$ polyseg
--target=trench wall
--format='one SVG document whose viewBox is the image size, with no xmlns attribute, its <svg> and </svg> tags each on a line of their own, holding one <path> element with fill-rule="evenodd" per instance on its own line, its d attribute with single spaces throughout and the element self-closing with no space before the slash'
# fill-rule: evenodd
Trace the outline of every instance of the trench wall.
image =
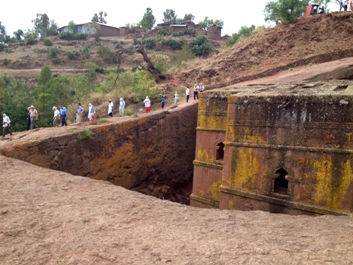
<svg viewBox="0 0 353 265">
<path fill-rule="evenodd" d="M 77 132 L 57 137 L 53 136 L 45 140 L 23 142 L 0 151 L 4 155 L 26 161 L 38 166 L 67 172 L 76 175 L 86 176 L 94 179 L 107 181 L 126 188 L 162 198 L 188 204 L 192 186 L 193 164 L 195 153 L 197 110 L 197 103 L 181 110 L 170 112 L 166 111 L 139 118 L 132 118 L 126 122 L 94 126 L 90 128 L 94 135 L 88 139 L 79 140 Z"/>
</svg>

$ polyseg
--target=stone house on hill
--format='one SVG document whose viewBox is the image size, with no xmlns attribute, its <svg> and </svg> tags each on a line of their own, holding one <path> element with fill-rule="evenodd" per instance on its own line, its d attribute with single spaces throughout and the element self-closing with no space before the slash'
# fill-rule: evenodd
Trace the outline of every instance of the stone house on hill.
<svg viewBox="0 0 353 265">
<path fill-rule="evenodd" d="M 126 27 L 117 28 L 115 27 L 109 26 L 105 24 L 99 23 L 95 23 L 98 24 L 100 28 L 100 32 L 101 36 L 105 37 L 112 36 L 126 36 L 128 31 Z M 91 35 L 96 33 L 96 29 L 91 21 L 87 23 L 79 24 L 75 25 L 76 27 L 76 32 Z M 68 30 L 68 26 L 65 26 L 58 29 L 58 32 L 67 32 Z"/>
<path fill-rule="evenodd" d="M 208 38 L 213 39 L 221 39 L 221 35 L 222 27 L 214 24 L 215 25 L 210 26 L 208 29 L 207 34 Z"/>
</svg>

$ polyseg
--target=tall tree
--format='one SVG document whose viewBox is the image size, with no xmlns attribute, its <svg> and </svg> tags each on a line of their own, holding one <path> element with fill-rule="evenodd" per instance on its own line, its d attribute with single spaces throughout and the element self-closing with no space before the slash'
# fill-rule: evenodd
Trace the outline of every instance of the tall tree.
<svg viewBox="0 0 353 265">
<path fill-rule="evenodd" d="M 163 12 L 164 18 L 163 17 L 163 22 L 173 24 L 177 23 L 176 22 L 177 17 L 174 10 L 170 9 L 166 9 L 166 10 L 167 11 Z"/>
<path fill-rule="evenodd" d="M 139 24 L 140 24 L 141 27 L 146 30 L 151 30 L 153 27 L 156 21 L 151 8 L 147 8 L 142 19 Z"/>
<path fill-rule="evenodd" d="M 31 21 L 34 23 L 34 29 L 39 32 L 42 38 L 47 36 L 48 30 L 50 25 L 50 21 L 48 16 L 46 13 L 42 14 L 37 13 L 36 18 Z"/>
<path fill-rule="evenodd" d="M 224 26 L 224 22 L 222 20 L 216 19 L 217 20 L 210 19 L 206 16 L 203 21 L 200 21 L 199 24 L 200 27 L 205 30 L 208 30 L 209 27 L 215 24 L 222 27 Z"/>
<path fill-rule="evenodd" d="M 287 24 L 296 22 L 298 17 L 300 17 L 305 8 L 309 3 L 309 0 L 278 0 L 277 2 L 271 1 L 266 4 L 264 11 L 265 21 L 271 21 L 277 23 L 275 24 L 280 23 Z"/>
<path fill-rule="evenodd" d="M 50 20 L 50 26 L 47 33 L 47 36 L 54 36 L 58 35 L 58 27 L 57 23 L 53 20 Z"/>
<path fill-rule="evenodd" d="M 6 38 L 6 31 L 5 27 L 1 22 L 0 20 L 0 43 L 3 42 L 5 42 Z"/>
<path fill-rule="evenodd" d="M 107 24 L 107 20 L 106 22 L 105 18 L 107 15 L 107 13 L 102 11 L 100 11 L 97 16 L 97 13 L 95 13 L 91 20 L 91 22 L 96 23 L 98 23 Z"/>
<path fill-rule="evenodd" d="M 72 33 L 75 33 L 76 29 L 76 25 L 75 25 L 74 21 L 71 20 L 68 24 L 68 31 Z"/>
<path fill-rule="evenodd" d="M 190 14 L 185 14 L 184 17 L 184 21 L 192 21 L 196 18 L 195 17 L 193 14 L 189 13 Z"/>
</svg>

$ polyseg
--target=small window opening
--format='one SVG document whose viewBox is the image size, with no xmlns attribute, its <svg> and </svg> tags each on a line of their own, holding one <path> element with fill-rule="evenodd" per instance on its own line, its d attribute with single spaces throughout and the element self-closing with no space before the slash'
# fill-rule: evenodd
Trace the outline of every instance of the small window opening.
<svg viewBox="0 0 353 265">
<path fill-rule="evenodd" d="M 277 169 L 276 173 L 278 176 L 279 177 L 275 178 L 274 185 L 274 191 L 275 193 L 286 194 L 288 193 L 288 180 L 284 178 L 287 174 L 288 176 L 288 172 L 282 168 L 278 170 Z"/>
<path fill-rule="evenodd" d="M 223 160 L 224 156 L 224 145 L 222 142 L 217 145 L 216 156 L 216 160 Z"/>
</svg>

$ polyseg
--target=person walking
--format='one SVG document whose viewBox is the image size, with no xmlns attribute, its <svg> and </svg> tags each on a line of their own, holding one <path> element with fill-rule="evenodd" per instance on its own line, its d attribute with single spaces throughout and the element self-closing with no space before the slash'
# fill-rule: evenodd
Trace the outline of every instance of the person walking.
<svg viewBox="0 0 353 265">
<path fill-rule="evenodd" d="M 52 108 L 54 112 L 53 121 L 53 127 L 58 127 L 60 124 L 60 112 L 55 105 L 53 108 Z"/>
<path fill-rule="evenodd" d="M 204 92 L 205 88 L 205 87 L 202 82 L 200 85 L 200 93 Z"/>
<path fill-rule="evenodd" d="M 67 110 L 66 109 L 64 106 L 59 106 L 60 110 L 60 114 L 61 122 L 62 126 L 67 126 L 66 117 Z"/>
<path fill-rule="evenodd" d="M 165 105 L 166 99 L 165 95 L 162 95 L 161 100 L 161 108 L 164 109 Z"/>
<path fill-rule="evenodd" d="M 77 124 L 81 124 L 83 112 L 84 112 L 84 108 L 81 105 L 81 103 L 78 103 L 76 106 L 76 122 Z"/>
<path fill-rule="evenodd" d="M 120 117 L 124 116 L 125 102 L 123 99 L 124 98 L 120 98 L 119 103 L 119 116 L 122 116 Z"/>
<path fill-rule="evenodd" d="M 30 129 L 33 129 L 38 127 L 36 123 L 36 122 L 38 119 L 38 113 L 34 106 L 32 104 L 30 107 Z"/>
<path fill-rule="evenodd" d="M 344 10 L 344 11 L 348 11 L 349 0 L 345 0 L 343 4 Z"/>
<path fill-rule="evenodd" d="M 178 96 L 177 92 L 175 92 L 174 97 L 174 106 L 177 106 Z"/>
<path fill-rule="evenodd" d="M 150 111 L 151 102 L 148 96 L 147 95 L 144 101 L 145 107 L 146 114 L 147 113 L 151 112 Z"/>
<path fill-rule="evenodd" d="M 6 134 L 10 133 L 11 136 L 12 134 L 12 133 L 10 129 L 11 122 L 8 116 L 4 113 L 3 114 L 3 131 L 1 140 L 3 140 L 4 139 Z"/>
<path fill-rule="evenodd" d="M 350 3 L 350 11 L 353 11 L 353 0 L 351 0 Z"/>
<path fill-rule="evenodd" d="M 111 100 L 112 99 L 109 99 L 108 108 L 108 116 L 111 117 L 113 116 L 113 104 Z"/>
<path fill-rule="evenodd" d="M 186 102 L 188 102 L 190 95 L 190 90 L 187 86 L 186 91 Z"/>
<path fill-rule="evenodd" d="M 193 91 L 194 89 L 194 100 L 198 99 L 198 95 L 199 85 L 196 83 L 194 86 Z"/>
<path fill-rule="evenodd" d="M 88 118 L 91 123 L 92 119 L 93 114 L 94 116 L 95 111 L 94 107 L 90 102 L 89 105 Z"/>
<path fill-rule="evenodd" d="M 30 118 L 30 107 L 28 107 L 27 110 L 27 125 L 26 129 L 27 131 L 30 130 L 31 121 Z"/>
<path fill-rule="evenodd" d="M 339 4 L 339 9 L 340 7 L 339 11 L 341 12 L 343 8 L 343 0 L 337 0 Z"/>
</svg>

